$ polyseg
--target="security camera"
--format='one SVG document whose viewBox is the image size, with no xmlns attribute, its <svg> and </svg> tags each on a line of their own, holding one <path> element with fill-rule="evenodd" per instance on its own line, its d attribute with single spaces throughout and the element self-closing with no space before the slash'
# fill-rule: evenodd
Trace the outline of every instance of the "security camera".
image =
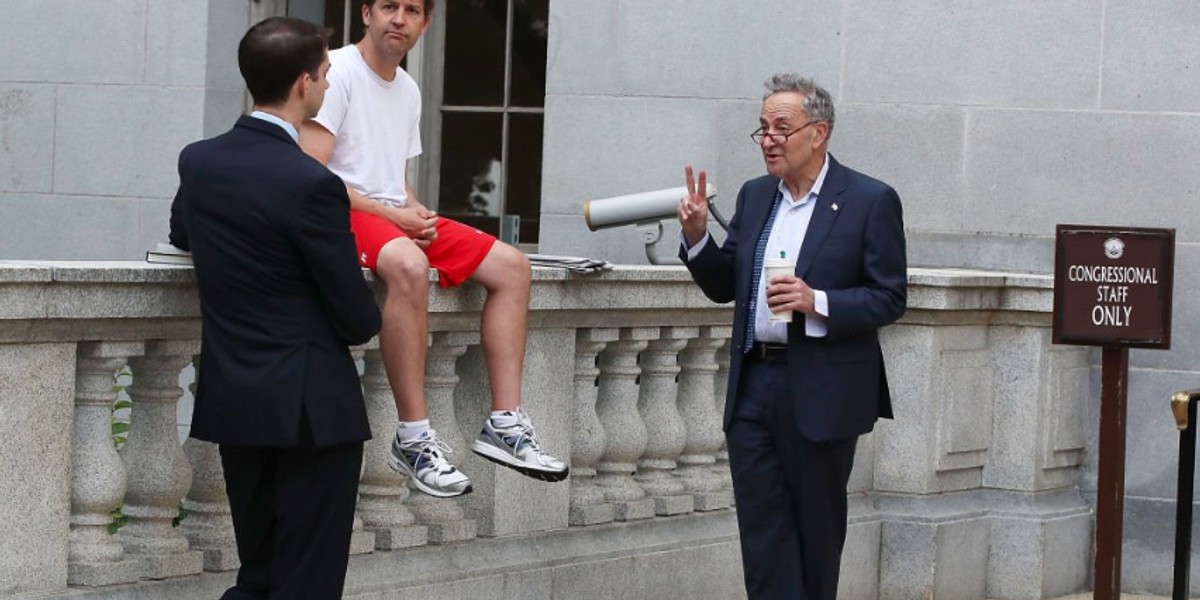
<svg viewBox="0 0 1200 600">
<path fill-rule="evenodd" d="M 588 228 L 592 231 L 631 224 L 635 224 L 645 246 L 646 255 L 650 263 L 656 265 L 678 263 L 678 259 L 660 257 L 652 250 L 662 237 L 663 231 L 661 220 L 676 216 L 680 200 L 688 195 L 687 187 L 671 188 L 584 202 L 584 215 Z M 706 187 L 706 199 L 710 213 L 723 228 L 727 229 L 728 224 L 712 201 L 718 193 L 711 181 Z"/>
<path fill-rule="evenodd" d="M 586 223 L 591 231 L 632 224 L 652 223 L 676 215 L 680 200 L 689 194 L 686 186 L 672 188 L 588 201 L 584 203 L 583 209 Z M 706 197 L 710 203 L 717 193 L 715 186 L 710 183 L 706 187 Z"/>
</svg>

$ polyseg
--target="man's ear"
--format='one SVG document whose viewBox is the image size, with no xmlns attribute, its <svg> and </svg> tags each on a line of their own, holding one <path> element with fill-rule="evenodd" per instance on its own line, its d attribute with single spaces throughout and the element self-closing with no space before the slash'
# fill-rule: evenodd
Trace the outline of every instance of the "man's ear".
<svg viewBox="0 0 1200 600">
<path fill-rule="evenodd" d="M 817 133 L 813 140 L 813 147 L 816 148 L 828 141 L 830 131 L 829 124 L 823 120 L 814 124 L 814 128 Z"/>
<path fill-rule="evenodd" d="M 306 72 L 302 72 L 293 85 L 293 95 L 302 99 L 306 97 L 313 82 L 311 76 Z"/>
</svg>

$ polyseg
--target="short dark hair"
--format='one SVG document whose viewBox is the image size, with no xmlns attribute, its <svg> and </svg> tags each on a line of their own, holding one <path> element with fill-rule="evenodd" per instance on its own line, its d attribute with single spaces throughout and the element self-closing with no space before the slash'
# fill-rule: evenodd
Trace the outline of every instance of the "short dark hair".
<svg viewBox="0 0 1200 600">
<path fill-rule="evenodd" d="M 255 104 L 266 106 L 280 104 L 287 100 L 292 85 L 302 73 L 308 73 L 316 79 L 320 67 L 325 58 L 331 30 L 300 19 L 285 17 L 272 17 L 258 23 L 249 29 L 240 42 L 238 50 L 239 68 Z"/>
<path fill-rule="evenodd" d="M 427 18 L 434 9 L 435 5 L 435 0 L 423 0 L 424 10 Z M 361 2 L 362 6 L 367 7 L 373 7 L 373 6 L 377 0 L 362 0 Z"/>
</svg>

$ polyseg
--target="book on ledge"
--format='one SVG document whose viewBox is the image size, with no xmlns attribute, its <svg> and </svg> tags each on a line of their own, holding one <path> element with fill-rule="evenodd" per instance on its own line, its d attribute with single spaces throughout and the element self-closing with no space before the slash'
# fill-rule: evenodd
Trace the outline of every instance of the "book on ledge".
<svg viewBox="0 0 1200 600">
<path fill-rule="evenodd" d="M 154 249 L 146 252 L 145 262 L 159 264 L 188 265 L 192 265 L 192 256 L 190 252 L 182 250 L 168 243 L 158 243 Z"/>
</svg>

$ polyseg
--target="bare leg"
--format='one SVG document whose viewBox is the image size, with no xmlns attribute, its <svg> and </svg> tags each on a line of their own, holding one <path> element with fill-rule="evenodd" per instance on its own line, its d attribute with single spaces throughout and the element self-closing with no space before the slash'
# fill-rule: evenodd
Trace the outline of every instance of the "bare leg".
<svg viewBox="0 0 1200 600">
<path fill-rule="evenodd" d="M 381 248 L 375 272 L 385 281 L 387 293 L 382 312 L 382 329 L 380 333 L 380 350 L 400 421 L 417 421 L 427 418 L 424 384 L 424 377 L 428 338 L 428 324 L 427 317 L 429 288 L 428 261 L 423 252 L 408 238 L 397 238 Z"/>
<path fill-rule="evenodd" d="M 527 334 L 528 310 L 530 299 L 531 267 L 525 255 L 512 246 L 497 241 L 470 279 L 484 286 L 488 294 L 482 311 L 481 338 L 491 389 L 493 410 L 510 410 L 518 408 L 521 402 L 521 381 Z"/>
</svg>

